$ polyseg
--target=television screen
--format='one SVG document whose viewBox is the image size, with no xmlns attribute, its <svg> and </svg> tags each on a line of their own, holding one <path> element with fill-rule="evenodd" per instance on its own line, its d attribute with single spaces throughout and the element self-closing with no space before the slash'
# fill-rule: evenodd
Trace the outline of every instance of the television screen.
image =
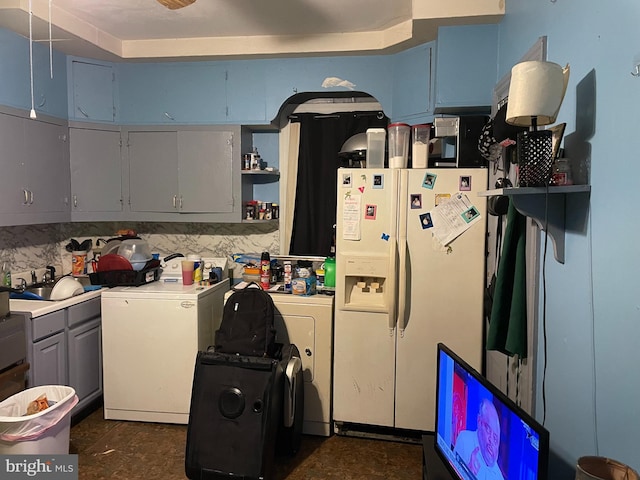
<svg viewBox="0 0 640 480">
<path fill-rule="evenodd" d="M 549 444 L 549 433 L 523 410 L 443 344 L 438 344 L 438 357 L 435 448 L 456 478 L 467 480 L 545 480 L 547 476 Z"/>
</svg>

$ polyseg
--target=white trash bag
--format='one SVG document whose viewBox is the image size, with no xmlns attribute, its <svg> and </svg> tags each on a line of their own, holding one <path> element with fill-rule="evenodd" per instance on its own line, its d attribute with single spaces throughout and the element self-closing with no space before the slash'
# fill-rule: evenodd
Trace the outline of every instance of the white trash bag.
<svg viewBox="0 0 640 480">
<path fill-rule="evenodd" d="M 31 388 L 18 393 L 0 402 L 0 441 L 9 442 L 31 441 L 42 437 L 51 428 L 55 426 L 66 417 L 78 402 L 78 398 L 73 387 L 58 385 L 50 385 Z M 50 406 L 44 410 L 34 414 L 26 415 L 28 406 L 42 394 L 46 394 Z"/>
</svg>

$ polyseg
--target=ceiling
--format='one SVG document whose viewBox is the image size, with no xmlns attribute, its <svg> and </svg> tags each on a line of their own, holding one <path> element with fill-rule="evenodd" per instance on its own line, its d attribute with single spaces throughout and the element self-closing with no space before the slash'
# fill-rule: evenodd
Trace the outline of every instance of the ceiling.
<svg viewBox="0 0 640 480">
<path fill-rule="evenodd" d="M 0 28 L 6 28 L 29 38 L 29 10 L 32 12 L 32 39 L 39 42 L 49 42 L 49 24 L 53 47 L 67 54 L 112 61 L 129 60 L 251 58 L 393 52 L 435 39 L 438 25 L 496 23 L 504 13 L 504 0 L 197 0 L 192 5 L 176 10 L 169 10 L 155 0 L 0 0 Z"/>
</svg>

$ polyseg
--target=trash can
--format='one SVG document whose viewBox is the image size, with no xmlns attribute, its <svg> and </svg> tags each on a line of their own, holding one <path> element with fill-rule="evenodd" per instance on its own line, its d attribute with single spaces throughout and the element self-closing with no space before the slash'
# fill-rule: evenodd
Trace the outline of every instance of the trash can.
<svg viewBox="0 0 640 480">
<path fill-rule="evenodd" d="M 58 385 L 49 385 L 30 388 L 18 393 L 0 402 L 0 454 L 6 455 L 13 454 L 69 454 L 70 427 L 70 412 L 79 401 L 73 387 Z M 49 403 L 49 407 L 35 414 L 26 415 L 28 405 L 44 393 Z"/>
<path fill-rule="evenodd" d="M 610 458 L 594 456 L 585 456 L 579 458 L 577 463 L 576 480 L 640 480 L 640 477 L 636 471 L 630 467 Z"/>
</svg>

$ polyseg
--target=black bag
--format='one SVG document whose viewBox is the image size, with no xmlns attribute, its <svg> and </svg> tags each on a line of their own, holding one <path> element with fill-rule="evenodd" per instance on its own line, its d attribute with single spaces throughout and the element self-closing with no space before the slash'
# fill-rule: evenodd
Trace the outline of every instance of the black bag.
<svg viewBox="0 0 640 480">
<path fill-rule="evenodd" d="M 228 298 L 224 307 L 221 325 L 215 334 L 215 341 L 214 348 L 216 352 L 273 358 L 276 352 L 274 317 L 275 307 L 271 296 L 253 281 L 244 288 L 237 290 Z"/>
</svg>

